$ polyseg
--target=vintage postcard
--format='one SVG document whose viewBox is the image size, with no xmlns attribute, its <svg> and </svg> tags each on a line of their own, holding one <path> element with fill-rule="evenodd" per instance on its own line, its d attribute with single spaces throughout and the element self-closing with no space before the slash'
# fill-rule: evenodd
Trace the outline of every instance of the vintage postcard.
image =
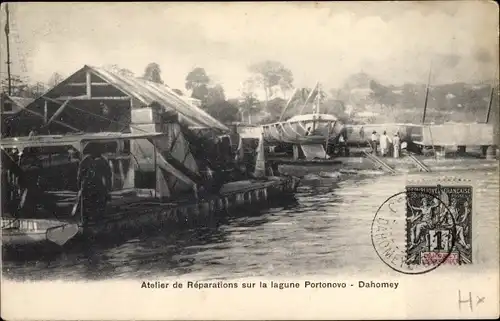
<svg viewBox="0 0 500 321">
<path fill-rule="evenodd" d="M 493 1 L 324 2 L 159 2 L 115 3 L 63 2 L 59 3 L 5 2 L 0 6 L 1 164 L 1 251 L 0 315 L 5 320 L 153 320 L 420 319 L 498 319 L 500 311 L 499 154 L 499 8 Z"/>
</svg>

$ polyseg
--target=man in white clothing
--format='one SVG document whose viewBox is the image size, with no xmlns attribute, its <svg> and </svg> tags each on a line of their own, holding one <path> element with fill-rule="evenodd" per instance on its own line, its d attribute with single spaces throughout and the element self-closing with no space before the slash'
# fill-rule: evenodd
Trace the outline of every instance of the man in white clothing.
<svg viewBox="0 0 500 321">
<path fill-rule="evenodd" d="M 393 157 L 395 158 L 399 158 L 400 150 L 400 139 L 398 131 L 397 133 L 395 133 L 393 140 Z"/>
<path fill-rule="evenodd" d="M 373 131 L 371 137 L 371 145 L 373 154 L 376 155 L 377 153 L 377 135 L 376 131 Z"/>
<path fill-rule="evenodd" d="M 386 133 L 386 131 L 384 131 L 382 135 L 380 137 L 380 146 L 381 156 L 386 156 L 387 154 L 390 142 L 390 140 Z"/>
</svg>

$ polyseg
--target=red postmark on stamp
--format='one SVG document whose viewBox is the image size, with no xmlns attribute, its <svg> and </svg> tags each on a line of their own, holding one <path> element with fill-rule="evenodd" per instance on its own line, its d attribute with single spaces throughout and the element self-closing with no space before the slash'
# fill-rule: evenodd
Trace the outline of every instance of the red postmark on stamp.
<svg viewBox="0 0 500 321">
<path fill-rule="evenodd" d="M 446 264 L 451 265 L 458 265 L 459 263 L 459 253 L 454 252 L 450 253 L 438 252 L 422 252 L 421 255 L 421 264 L 424 265 Z"/>
</svg>

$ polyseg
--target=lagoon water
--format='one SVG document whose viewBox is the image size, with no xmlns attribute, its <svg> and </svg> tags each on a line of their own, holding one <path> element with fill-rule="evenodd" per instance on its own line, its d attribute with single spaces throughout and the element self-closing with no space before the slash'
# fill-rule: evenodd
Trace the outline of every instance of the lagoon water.
<svg viewBox="0 0 500 321">
<path fill-rule="evenodd" d="M 25 261 L 3 261 L 3 277 L 19 280 L 70 280 L 149 279 L 160 280 L 173 277 L 186 277 L 199 280 L 256 277 L 294 277 L 320 274 L 333 276 L 339 273 L 384 273 L 388 268 L 378 257 L 372 246 L 370 235 L 371 224 L 378 207 L 391 195 L 403 191 L 407 181 L 437 177 L 455 177 L 472 180 L 476 191 L 475 231 L 473 241 L 478 249 L 474 256 L 475 266 L 497 268 L 497 257 L 487 254 L 498 253 L 499 197 L 499 179 L 497 170 L 471 170 L 440 173 L 424 173 L 396 176 L 389 176 L 374 172 L 362 174 L 344 174 L 340 181 L 335 175 L 328 178 L 310 177 L 300 186 L 296 196 L 297 202 L 286 207 L 268 209 L 252 215 L 226 218 L 218 227 L 142 236 L 119 245 L 109 246 L 97 246 L 87 253 L 71 252 L 63 253 L 55 257 Z"/>
</svg>

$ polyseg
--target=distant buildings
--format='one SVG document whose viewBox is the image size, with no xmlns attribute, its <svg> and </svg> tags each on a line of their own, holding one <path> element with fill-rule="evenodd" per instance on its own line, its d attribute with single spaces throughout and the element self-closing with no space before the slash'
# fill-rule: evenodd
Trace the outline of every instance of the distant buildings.
<svg viewBox="0 0 500 321">
<path fill-rule="evenodd" d="M 19 112 L 32 102 L 35 99 L 29 98 L 10 96 L 5 93 L 1 93 L 0 102 L 1 114 L 4 115 L 13 115 L 18 113 Z"/>
<path fill-rule="evenodd" d="M 184 97 L 188 102 L 200 108 L 202 107 L 202 101 L 198 99 L 190 97 Z"/>
<path fill-rule="evenodd" d="M 24 127 L 26 127 L 25 131 L 29 131 L 29 127 L 36 116 L 25 114 L 22 111 L 35 99 L 20 97 L 10 96 L 5 93 L 1 93 L 0 100 L 1 122 L 1 133 L 2 137 L 7 136 L 11 136 L 15 134 L 15 132 Z M 21 122 L 20 120 L 24 120 Z M 37 121 L 35 118 L 35 122 Z"/>
</svg>

